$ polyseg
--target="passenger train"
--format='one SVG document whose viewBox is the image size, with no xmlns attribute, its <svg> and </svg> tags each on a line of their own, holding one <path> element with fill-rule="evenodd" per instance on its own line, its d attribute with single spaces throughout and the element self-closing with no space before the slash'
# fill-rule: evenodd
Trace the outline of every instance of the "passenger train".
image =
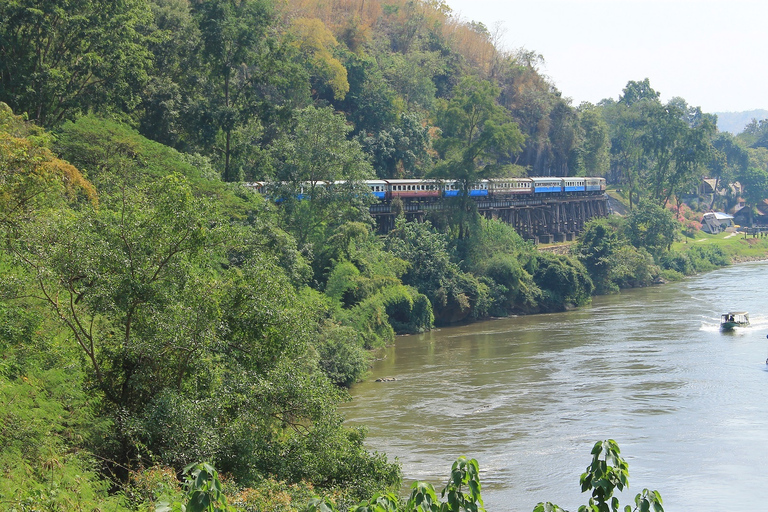
<svg viewBox="0 0 768 512">
<path fill-rule="evenodd" d="M 472 186 L 468 196 L 476 198 L 510 199 L 514 197 L 555 197 L 600 195 L 605 192 L 606 182 L 604 178 L 598 177 L 533 177 L 529 178 L 498 178 L 482 180 Z M 363 180 L 362 185 L 367 187 L 376 198 L 384 202 L 397 198 L 408 200 L 436 200 L 441 197 L 457 197 L 461 191 L 461 183 L 453 180 L 397 179 Z M 298 196 L 304 198 L 304 189 L 311 185 L 315 188 L 327 188 L 343 182 L 319 181 L 312 183 L 307 183 Z M 261 193 L 268 194 L 269 182 L 250 182 L 245 185 Z"/>
</svg>

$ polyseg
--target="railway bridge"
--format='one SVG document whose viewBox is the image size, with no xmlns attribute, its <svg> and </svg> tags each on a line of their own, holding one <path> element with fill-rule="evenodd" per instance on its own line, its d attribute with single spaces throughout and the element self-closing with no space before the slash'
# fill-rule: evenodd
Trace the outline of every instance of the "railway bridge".
<svg viewBox="0 0 768 512">
<path fill-rule="evenodd" d="M 583 230 L 585 223 L 596 217 L 604 217 L 608 215 L 607 195 L 595 196 L 572 196 L 553 198 L 511 198 L 505 199 L 479 198 L 476 202 L 480 214 L 487 218 L 498 219 L 511 225 L 523 238 L 539 243 L 570 241 Z M 402 212 L 408 220 L 424 221 L 430 212 L 447 208 L 446 202 L 440 201 L 414 201 L 395 203 L 378 203 L 371 206 L 370 211 L 377 223 L 379 233 L 385 234 L 394 228 L 396 217 Z"/>
</svg>

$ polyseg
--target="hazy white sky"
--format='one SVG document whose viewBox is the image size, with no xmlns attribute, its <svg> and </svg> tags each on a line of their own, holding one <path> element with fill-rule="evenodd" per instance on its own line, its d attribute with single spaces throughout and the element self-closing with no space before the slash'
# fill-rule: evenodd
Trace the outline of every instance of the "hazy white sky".
<svg viewBox="0 0 768 512">
<path fill-rule="evenodd" d="M 649 78 L 652 87 L 661 94 L 662 102 L 679 95 L 693 106 L 700 106 L 706 113 L 768 109 L 768 0 L 483 0 L 445 0 L 452 10 L 464 19 L 483 22 L 491 31 L 499 21 L 504 31 L 503 44 L 506 49 L 524 48 L 541 54 L 546 62 L 540 71 L 551 79 L 564 96 L 572 98 L 575 107 L 583 101 L 597 102 L 608 97 L 617 99 L 628 81 Z"/>
</svg>

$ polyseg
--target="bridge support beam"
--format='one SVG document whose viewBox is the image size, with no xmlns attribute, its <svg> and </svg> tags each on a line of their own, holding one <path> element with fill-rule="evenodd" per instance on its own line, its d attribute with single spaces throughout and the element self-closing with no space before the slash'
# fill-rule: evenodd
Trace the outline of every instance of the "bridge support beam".
<svg viewBox="0 0 768 512">
<path fill-rule="evenodd" d="M 523 238 L 531 240 L 535 243 L 551 241 L 571 241 L 583 230 L 586 223 L 593 218 L 607 216 L 607 197 L 603 196 L 549 198 L 542 200 L 534 198 L 517 199 L 504 201 L 487 201 L 478 203 L 478 212 L 486 218 L 500 220 L 512 226 Z M 429 210 L 439 210 L 444 207 L 440 202 L 432 203 L 405 202 L 395 212 L 391 204 L 380 203 L 370 206 L 371 215 L 376 219 L 378 233 L 385 234 L 394 229 L 396 216 L 403 213 L 408 221 L 424 222 Z"/>
</svg>

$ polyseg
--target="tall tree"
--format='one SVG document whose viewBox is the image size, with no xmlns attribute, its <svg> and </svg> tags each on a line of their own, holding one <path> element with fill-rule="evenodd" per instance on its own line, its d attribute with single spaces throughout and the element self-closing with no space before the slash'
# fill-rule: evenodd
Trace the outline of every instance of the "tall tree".
<svg viewBox="0 0 768 512">
<path fill-rule="evenodd" d="M 623 90 L 621 95 L 619 101 L 627 106 L 631 106 L 639 102 L 644 101 L 658 102 L 659 100 L 660 92 L 655 91 L 651 86 L 648 78 L 646 78 L 642 81 L 629 81 Z"/>
<path fill-rule="evenodd" d="M 609 127 L 605 120 L 601 117 L 599 108 L 591 104 L 586 103 L 579 106 L 580 118 L 580 124 L 583 134 L 582 144 L 579 149 L 579 168 L 580 174 L 588 176 L 604 176 L 610 169 L 610 146 Z"/>
<path fill-rule="evenodd" d="M 206 71 L 201 84 L 205 89 L 205 96 L 196 99 L 196 104 L 190 107 L 202 137 L 213 143 L 212 151 L 221 165 L 224 181 L 238 181 L 244 172 L 234 161 L 240 154 L 258 148 L 264 137 L 264 121 L 268 120 L 272 110 L 279 109 L 293 100 L 304 101 L 301 91 L 307 86 L 307 79 L 290 61 L 290 51 L 270 30 L 275 22 L 273 6 L 269 0 L 205 0 L 194 6 L 202 38 L 202 55 Z M 215 132 L 204 132 L 207 125 L 215 127 Z M 299 92 L 292 98 L 292 90 Z M 247 163 L 240 157 L 240 163 Z"/>
<path fill-rule="evenodd" d="M 470 188 L 483 178 L 500 176 L 508 170 L 507 164 L 521 149 L 525 138 L 511 117 L 510 113 L 496 102 L 500 92 L 498 87 L 487 81 L 468 76 L 454 89 L 454 96 L 450 100 L 440 102 L 437 114 L 437 124 L 442 130 L 442 136 L 433 143 L 443 160 L 432 172 L 435 177 L 457 180 L 461 187 L 459 202 L 461 213 L 473 216 L 476 207 L 469 197 Z M 468 224 L 461 222 L 459 228 L 459 238 L 465 238 Z"/>
<path fill-rule="evenodd" d="M 715 178 L 715 185 L 712 200 L 709 206 L 710 209 L 714 208 L 718 192 L 724 182 L 727 185 L 735 181 L 737 176 L 741 175 L 747 168 L 749 160 L 749 155 L 747 150 L 738 139 L 728 132 L 719 132 L 712 141 L 713 148 L 711 159 L 709 163 L 710 176 Z"/>
<path fill-rule="evenodd" d="M 640 141 L 644 124 L 643 118 L 638 109 L 633 109 L 621 102 L 607 101 L 601 103 L 602 112 L 610 129 L 610 171 L 612 180 L 622 185 L 628 195 L 630 210 L 636 204 L 641 192 L 640 188 L 642 175 L 644 167 L 644 155 Z"/>
<path fill-rule="evenodd" d="M 111 0 L 0 0 L 0 83 L 0 101 L 5 101 L 18 113 L 27 113 L 30 119 L 43 126 L 53 126 L 80 113 L 96 109 L 119 109 L 128 112 L 138 104 L 140 91 L 147 78 L 146 72 L 151 63 L 151 56 L 138 29 L 149 22 L 150 12 L 146 0 L 128 0 L 116 2 Z"/>
<path fill-rule="evenodd" d="M 335 113 L 331 107 L 322 108 L 308 107 L 296 112 L 293 129 L 276 141 L 271 151 L 276 163 L 276 180 L 282 184 L 275 193 L 281 198 L 283 212 L 290 229 L 301 245 L 316 239 L 324 239 L 323 233 L 325 228 L 333 228 L 348 220 L 360 220 L 368 195 L 358 188 L 360 180 L 371 178 L 374 174 L 371 165 L 357 140 L 350 140 L 346 137 L 351 130 L 343 115 Z M 328 182 L 342 182 L 331 187 Z"/>
<path fill-rule="evenodd" d="M 711 146 L 710 140 L 715 131 L 714 117 L 702 113 L 700 108 L 689 107 L 682 98 L 674 98 L 665 105 L 654 103 L 646 103 L 646 126 L 641 140 L 649 165 L 648 185 L 654 199 L 665 206 L 672 196 L 686 192 L 701 176 L 703 164 L 709 159 Z"/>
<path fill-rule="evenodd" d="M 569 176 L 575 174 L 578 164 L 578 149 L 582 144 L 582 135 L 579 122 L 578 112 L 565 100 L 558 98 L 549 114 L 550 120 L 550 127 L 548 136 L 551 149 L 552 160 L 550 166 L 551 174 L 557 176 Z"/>
</svg>

